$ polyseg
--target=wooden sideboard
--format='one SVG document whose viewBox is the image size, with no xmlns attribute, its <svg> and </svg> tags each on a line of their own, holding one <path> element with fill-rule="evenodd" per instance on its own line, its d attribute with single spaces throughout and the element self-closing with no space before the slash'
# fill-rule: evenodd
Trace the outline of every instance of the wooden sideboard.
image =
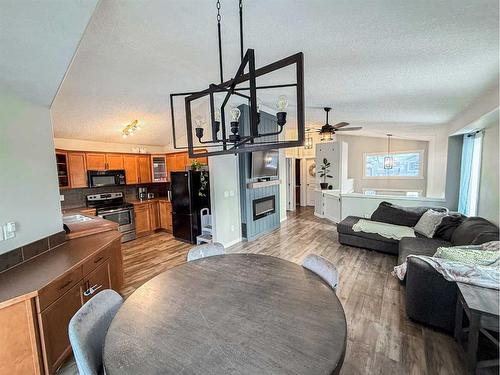
<svg viewBox="0 0 500 375">
<path fill-rule="evenodd" d="M 119 291 L 123 285 L 123 269 L 121 249 L 121 234 L 115 230 L 71 240 L 28 261 L 4 272 L 0 273 L 0 374 L 54 374 L 71 352 L 68 334 L 68 324 L 72 316 L 84 303 L 101 290 L 110 288 Z"/>
</svg>

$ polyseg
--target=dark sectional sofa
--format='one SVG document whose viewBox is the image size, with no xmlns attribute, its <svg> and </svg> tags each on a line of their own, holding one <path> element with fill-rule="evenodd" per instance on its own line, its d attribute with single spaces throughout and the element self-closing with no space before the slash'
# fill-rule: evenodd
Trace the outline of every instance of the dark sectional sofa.
<svg viewBox="0 0 500 375">
<path fill-rule="evenodd" d="M 361 218 L 352 216 L 346 218 L 337 225 L 338 237 L 341 244 L 369 249 L 396 255 L 398 256 L 398 264 L 402 264 L 406 259 L 408 255 L 422 255 L 433 256 L 438 247 L 477 244 L 499 240 L 499 228 L 484 218 L 476 217 L 466 218 L 454 212 L 445 218 L 433 239 L 421 236 L 403 238 L 399 241 L 385 238 L 380 235 L 353 231 L 352 226 Z M 457 294 L 456 283 L 447 281 L 427 263 L 419 259 L 409 258 L 407 263 L 406 284 L 406 311 L 408 316 L 416 321 L 434 326 L 452 332 L 454 325 Z M 409 208 L 396 206 L 384 201 L 373 214 L 370 220 L 385 222 L 413 227 L 428 207 Z"/>
</svg>

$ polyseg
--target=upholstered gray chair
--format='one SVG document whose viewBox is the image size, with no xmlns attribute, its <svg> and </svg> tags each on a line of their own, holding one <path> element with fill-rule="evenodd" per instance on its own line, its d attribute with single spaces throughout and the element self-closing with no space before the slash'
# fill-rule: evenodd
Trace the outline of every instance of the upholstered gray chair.
<svg viewBox="0 0 500 375">
<path fill-rule="evenodd" d="M 110 324 L 113 318 L 123 302 L 123 298 L 115 291 L 108 289 L 97 294 L 81 307 L 75 314 L 70 321 L 69 326 L 69 337 L 78 369 L 80 375 L 95 375 L 103 373 L 102 353 L 105 337 Z"/>
<path fill-rule="evenodd" d="M 329 284 L 332 289 L 336 290 L 338 285 L 339 274 L 335 266 L 329 261 L 323 257 L 315 254 L 309 254 L 304 260 L 302 265 L 306 268 L 317 274 L 319 276 L 328 284 Z"/>
<path fill-rule="evenodd" d="M 218 255 L 225 255 L 225 249 L 223 245 L 219 243 L 212 243 L 210 244 L 205 244 L 199 245 L 193 248 L 188 252 L 187 259 L 188 262 L 207 257 Z"/>
</svg>

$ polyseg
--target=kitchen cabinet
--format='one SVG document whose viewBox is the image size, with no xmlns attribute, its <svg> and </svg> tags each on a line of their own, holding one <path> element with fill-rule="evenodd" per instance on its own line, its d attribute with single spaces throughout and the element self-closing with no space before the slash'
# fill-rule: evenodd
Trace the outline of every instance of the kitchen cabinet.
<svg viewBox="0 0 500 375">
<path fill-rule="evenodd" d="M 149 202 L 149 207 L 150 221 L 151 225 L 150 229 L 153 230 L 160 228 L 159 206 L 159 201 L 151 201 L 153 202 Z"/>
<path fill-rule="evenodd" d="M 86 153 L 86 160 L 87 170 L 106 170 L 106 154 L 102 153 Z"/>
<path fill-rule="evenodd" d="M 87 170 L 85 153 L 79 152 L 68 152 L 67 157 L 68 163 L 68 167 L 70 179 L 70 188 L 78 188 L 87 187 Z"/>
<path fill-rule="evenodd" d="M 110 260 L 108 259 L 93 271 L 84 279 L 82 288 L 83 292 L 82 293 L 83 303 L 87 302 L 90 299 L 96 294 L 101 291 L 106 289 L 110 289 L 111 285 Z"/>
<path fill-rule="evenodd" d="M 150 183 L 152 182 L 151 175 L 150 156 L 148 155 L 138 155 L 137 158 L 138 179 L 138 183 Z"/>
<path fill-rule="evenodd" d="M 124 169 L 124 165 L 123 154 L 106 154 L 106 169 L 111 170 L 122 170 Z"/>
<path fill-rule="evenodd" d="M 135 228 L 136 232 L 136 236 L 139 237 L 149 234 L 151 231 L 151 219 L 149 206 L 149 202 L 145 202 L 143 203 L 134 205 Z"/>
<path fill-rule="evenodd" d="M 166 156 L 164 155 L 151 155 L 151 168 L 152 182 L 166 182 L 167 180 L 167 172 L 168 174 Z"/>
<path fill-rule="evenodd" d="M 71 353 L 71 348 L 67 331 L 69 322 L 71 318 L 82 305 L 82 298 L 81 285 L 77 284 L 68 291 L 55 302 L 39 314 L 39 322 L 41 329 L 41 337 L 42 347 L 45 348 L 44 353 L 45 370 L 47 374 L 54 374 L 63 361 Z"/>
<path fill-rule="evenodd" d="M 137 162 L 136 155 L 123 155 L 123 161 L 126 179 L 126 183 L 127 185 L 132 184 L 137 184 L 139 179 L 138 180 L 138 175 Z"/>
<path fill-rule="evenodd" d="M 70 187 L 69 171 L 67 158 L 68 158 L 67 152 L 61 151 L 56 150 L 56 162 L 58 178 L 58 182 L 59 188 L 66 188 Z"/>
<path fill-rule="evenodd" d="M 193 158 L 189 158 L 187 152 L 181 152 L 179 153 L 171 153 L 166 155 L 167 161 L 167 172 L 169 173 L 173 171 L 184 171 L 190 166 L 192 162 L 196 160 L 202 164 L 207 165 L 208 163 L 208 157 Z M 207 152 L 203 148 L 200 152 Z"/>
<path fill-rule="evenodd" d="M 160 228 L 167 230 L 168 232 L 172 232 L 172 214 L 171 203 L 166 201 L 161 201 L 161 200 L 157 203 L 159 203 L 159 212 L 160 224 Z"/>
</svg>

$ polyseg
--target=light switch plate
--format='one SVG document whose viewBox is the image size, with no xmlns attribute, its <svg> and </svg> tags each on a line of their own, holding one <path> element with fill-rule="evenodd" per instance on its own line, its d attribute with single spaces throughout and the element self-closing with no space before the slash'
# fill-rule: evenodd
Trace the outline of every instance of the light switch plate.
<svg viewBox="0 0 500 375">
<path fill-rule="evenodd" d="M 5 240 L 7 240 L 15 237 L 16 227 L 16 226 L 15 222 L 9 222 L 3 225 L 3 235 Z"/>
</svg>

